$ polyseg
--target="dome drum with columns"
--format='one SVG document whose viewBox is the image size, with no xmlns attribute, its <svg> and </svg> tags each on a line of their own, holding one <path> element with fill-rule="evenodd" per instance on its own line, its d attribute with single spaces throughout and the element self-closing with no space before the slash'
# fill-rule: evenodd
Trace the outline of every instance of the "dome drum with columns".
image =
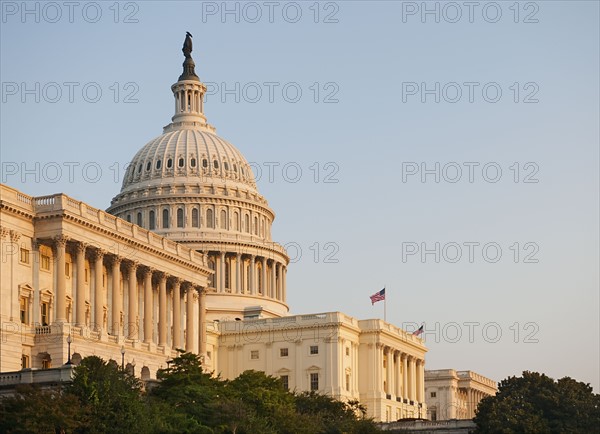
<svg viewBox="0 0 600 434">
<path fill-rule="evenodd" d="M 163 128 L 163 134 L 147 143 L 133 158 L 126 171 L 121 191 L 112 201 L 108 212 L 206 254 L 209 267 L 215 272 L 211 280 L 212 291 L 207 295 L 207 319 L 253 317 L 277 317 L 287 314 L 285 275 L 289 259 L 283 247 L 271 240 L 271 228 L 275 215 L 264 197 L 259 194 L 250 165 L 234 146 L 216 135 L 215 128 L 208 124 L 204 115 L 203 98 L 207 88 L 199 79 L 194 70 L 195 65 L 191 57 L 191 41 L 186 39 L 184 69 L 179 81 L 171 86 L 175 101 L 175 113 L 170 124 Z"/>
</svg>

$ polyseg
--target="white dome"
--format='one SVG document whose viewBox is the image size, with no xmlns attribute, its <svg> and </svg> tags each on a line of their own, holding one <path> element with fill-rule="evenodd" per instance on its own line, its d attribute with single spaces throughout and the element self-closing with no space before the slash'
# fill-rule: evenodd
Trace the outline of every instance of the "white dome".
<svg viewBox="0 0 600 434">
<path fill-rule="evenodd" d="M 133 158 L 124 177 L 121 193 L 126 193 L 140 188 L 144 188 L 167 184 L 177 183 L 177 178 L 186 178 L 187 183 L 225 183 L 230 187 L 256 190 L 256 185 L 251 167 L 243 156 L 233 145 L 219 137 L 215 134 L 201 129 L 173 129 L 152 140 L 139 150 Z"/>
</svg>

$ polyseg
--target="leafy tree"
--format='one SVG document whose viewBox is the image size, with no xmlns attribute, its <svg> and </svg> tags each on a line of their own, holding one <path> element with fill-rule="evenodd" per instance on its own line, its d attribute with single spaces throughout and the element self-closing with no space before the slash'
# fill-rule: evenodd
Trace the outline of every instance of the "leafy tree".
<svg viewBox="0 0 600 434">
<path fill-rule="evenodd" d="M 45 390 L 31 385 L 17 387 L 15 395 L 0 399 L 0 432 L 11 434 L 40 433 L 52 433 L 59 434 L 71 432 L 80 424 L 82 416 L 77 398 L 71 395 L 65 394 L 61 388 L 49 389 Z"/>
<path fill-rule="evenodd" d="M 148 417 L 148 410 L 142 398 L 142 383 L 132 375 L 118 368 L 116 364 L 104 361 L 96 356 L 90 356 L 83 359 L 80 365 L 74 369 L 73 381 L 71 385 L 66 388 L 66 393 L 78 398 L 81 410 L 85 416 L 76 431 L 80 433 L 102 433 L 106 432 L 119 433 L 128 433 L 135 430 L 149 432 L 151 423 Z"/>
<path fill-rule="evenodd" d="M 510 377 L 500 383 L 498 393 L 493 397 L 484 398 L 479 404 L 474 420 L 477 425 L 477 433 L 501 433 L 505 434 L 518 433 L 585 433 L 600 432 L 600 395 L 594 394 L 590 386 L 567 377 L 556 381 L 543 374 L 525 371 L 522 377 Z"/>
</svg>

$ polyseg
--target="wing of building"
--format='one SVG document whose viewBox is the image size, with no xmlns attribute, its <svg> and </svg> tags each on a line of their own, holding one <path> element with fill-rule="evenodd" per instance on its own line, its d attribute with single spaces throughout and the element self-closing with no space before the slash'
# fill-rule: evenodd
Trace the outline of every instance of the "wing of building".
<svg viewBox="0 0 600 434">
<path fill-rule="evenodd" d="M 203 98 L 207 88 L 196 75 L 190 47 L 184 63 L 184 72 L 171 87 L 175 100 L 175 114 L 161 135 L 147 143 L 134 156 L 125 175 L 121 189 L 106 212 L 63 194 L 35 198 L 7 186 L 0 186 L 0 230 L 2 247 L 0 311 L 3 333 L 0 343 L 0 372 L 12 372 L 13 383 L 23 377 L 13 373 L 25 369 L 48 369 L 90 355 L 111 359 L 145 379 L 154 378 L 180 348 L 200 354 L 205 368 L 230 379 L 251 368 L 280 378 L 290 390 L 315 390 L 343 399 L 358 399 L 367 407 L 369 416 L 386 421 L 407 417 L 426 417 L 424 364 L 426 349 L 421 339 L 381 320 L 358 320 L 338 312 L 288 316 L 286 276 L 289 259 L 284 248 L 271 239 L 271 227 L 275 214 L 257 188 L 249 163 L 234 146 L 218 136 L 204 115 Z"/>
</svg>

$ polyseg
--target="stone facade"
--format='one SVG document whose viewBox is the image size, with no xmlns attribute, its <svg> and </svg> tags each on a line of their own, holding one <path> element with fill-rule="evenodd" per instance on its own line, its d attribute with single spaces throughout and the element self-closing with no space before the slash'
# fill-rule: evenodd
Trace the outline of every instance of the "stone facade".
<svg viewBox="0 0 600 434">
<path fill-rule="evenodd" d="M 497 391 L 497 382 L 471 371 L 456 371 L 452 369 L 425 371 L 425 399 L 429 410 L 428 419 L 435 420 L 466 419 L 472 419 L 475 415 L 475 411 L 479 402 L 486 396 L 494 396 Z"/>
</svg>

